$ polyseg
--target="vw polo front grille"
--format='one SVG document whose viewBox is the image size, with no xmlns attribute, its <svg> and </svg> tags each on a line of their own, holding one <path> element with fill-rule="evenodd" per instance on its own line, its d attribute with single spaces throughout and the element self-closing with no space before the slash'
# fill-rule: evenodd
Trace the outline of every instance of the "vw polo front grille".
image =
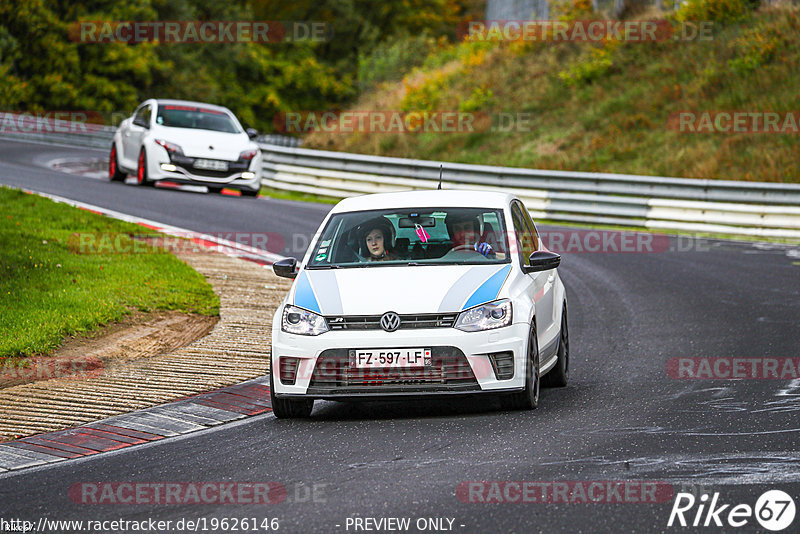
<svg viewBox="0 0 800 534">
<path fill-rule="evenodd" d="M 412 314 L 400 315 L 400 325 L 397 329 L 419 329 L 452 327 L 457 319 L 457 314 L 453 313 L 446 314 Z M 382 329 L 380 322 L 382 315 L 371 315 L 361 316 L 350 315 L 346 316 L 327 316 L 326 319 L 331 330 L 378 330 Z"/>
<path fill-rule="evenodd" d="M 324 351 L 317 360 L 308 389 L 308 394 L 338 394 L 376 392 L 420 392 L 436 390 L 468 390 L 479 389 L 475 376 L 464 353 L 455 347 L 432 347 L 431 365 L 415 368 L 379 368 L 365 369 L 352 367 L 347 349 L 331 349 Z"/>
</svg>

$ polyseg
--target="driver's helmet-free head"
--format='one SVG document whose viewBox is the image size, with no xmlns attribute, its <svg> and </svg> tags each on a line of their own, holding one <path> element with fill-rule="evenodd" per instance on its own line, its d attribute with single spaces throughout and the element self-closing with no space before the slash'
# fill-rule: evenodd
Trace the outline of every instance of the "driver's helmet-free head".
<svg viewBox="0 0 800 534">
<path fill-rule="evenodd" d="M 448 213 L 444 222 L 451 240 L 454 236 L 454 226 L 463 224 L 464 223 L 471 223 L 476 234 L 481 235 L 481 224 L 478 216 L 464 213 L 459 213 Z"/>
<path fill-rule="evenodd" d="M 366 237 L 372 230 L 376 229 L 380 230 L 383 235 L 384 241 L 384 247 L 387 252 L 391 252 L 393 249 L 395 234 L 394 226 L 389 220 L 381 216 L 369 220 L 359 225 L 359 231 L 357 232 L 359 237 L 359 244 L 364 256 L 369 256 L 369 252 L 366 243 Z"/>
</svg>

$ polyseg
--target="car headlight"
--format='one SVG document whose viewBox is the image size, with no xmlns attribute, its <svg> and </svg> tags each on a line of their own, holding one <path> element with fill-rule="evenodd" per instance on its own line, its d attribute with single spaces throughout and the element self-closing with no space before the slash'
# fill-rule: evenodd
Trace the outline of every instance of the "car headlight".
<svg viewBox="0 0 800 534">
<path fill-rule="evenodd" d="M 503 299 L 471 308 L 460 313 L 454 326 L 460 330 L 470 332 L 493 329 L 507 326 L 511 324 L 512 320 L 512 306 L 511 301 L 507 299 Z"/>
<path fill-rule="evenodd" d="M 241 152 L 239 156 L 239 160 L 244 161 L 250 161 L 259 154 L 259 150 L 257 149 L 248 149 L 248 150 Z"/>
<path fill-rule="evenodd" d="M 322 316 L 304 309 L 291 305 L 286 305 L 283 310 L 281 327 L 284 332 L 293 334 L 315 336 L 323 333 L 329 330 L 326 320 Z"/>
</svg>

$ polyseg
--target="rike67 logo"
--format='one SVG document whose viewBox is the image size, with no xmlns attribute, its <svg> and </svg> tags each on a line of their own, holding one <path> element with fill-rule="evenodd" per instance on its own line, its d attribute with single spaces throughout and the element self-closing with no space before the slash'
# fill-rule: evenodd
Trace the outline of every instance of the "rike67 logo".
<svg viewBox="0 0 800 534">
<path fill-rule="evenodd" d="M 780 490 L 768 490 L 757 499 L 754 508 L 748 504 L 723 504 L 720 500 L 720 492 L 715 492 L 711 498 L 707 493 L 703 493 L 698 499 L 692 493 L 677 493 L 668 521 L 667 526 L 718 527 L 726 526 L 736 528 L 747 525 L 754 518 L 765 529 L 772 531 L 782 531 L 793 523 L 796 511 L 795 503 L 791 496 Z"/>
</svg>

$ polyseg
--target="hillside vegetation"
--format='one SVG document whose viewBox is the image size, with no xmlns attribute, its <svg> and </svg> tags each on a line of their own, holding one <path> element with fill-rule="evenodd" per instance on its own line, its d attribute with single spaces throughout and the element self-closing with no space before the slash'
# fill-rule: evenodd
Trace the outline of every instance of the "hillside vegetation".
<svg viewBox="0 0 800 534">
<path fill-rule="evenodd" d="M 477 0 L 409 0 L 376 4 L 371 0 L 241 0 L 221 1 L 199 0 L 75 0 L 65 1 L 31 0 L 0 0 L 0 111 L 38 112 L 57 111 L 79 111 L 102 117 L 106 123 L 117 123 L 146 98 L 183 98 L 229 106 L 245 124 L 269 132 L 276 112 L 300 109 L 324 109 L 351 101 L 358 91 L 357 69 L 359 59 L 381 43 L 404 35 L 428 34 L 455 41 L 456 22 L 476 10 Z M 202 29 L 207 21 L 213 30 L 171 42 L 161 34 L 111 33 L 116 28 L 134 23 L 146 24 L 163 21 Z M 245 32 L 241 37 L 231 30 L 231 21 L 262 22 L 273 28 L 265 41 Z M 228 28 L 228 33 L 218 33 L 212 28 Z M 95 30 L 84 32 L 82 23 Z"/>
<path fill-rule="evenodd" d="M 306 136 L 304 147 L 456 162 L 550 169 L 612 172 L 719 179 L 800 182 L 800 134 L 783 120 L 788 113 L 800 124 L 800 12 L 797 7 L 784 6 L 756 9 L 738 0 L 693 0 L 665 22 L 679 33 L 710 20 L 710 39 L 635 42 L 606 39 L 599 43 L 490 40 L 467 40 L 454 44 L 417 38 L 382 49 L 379 61 L 373 58 L 370 73 L 392 72 L 385 62 L 408 66 L 410 49 L 417 59 L 401 79 L 377 78 L 352 106 L 351 110 L 448 111 L 484 114 L 527 114 L 531 131 L 496 131 L 483 122 L 480 131 L 392 133 L 364 132 L 316 132 Z M 675 114 L 687 111 L 695 114 L 742 111 L 760 113 L 779 112 L 781 133 L 681 131 Z M 564 18 L 591 18 L 587 12 L 565 13 Z M 649 19 L 649 13 L 634 18 Z"/>
</svg>

